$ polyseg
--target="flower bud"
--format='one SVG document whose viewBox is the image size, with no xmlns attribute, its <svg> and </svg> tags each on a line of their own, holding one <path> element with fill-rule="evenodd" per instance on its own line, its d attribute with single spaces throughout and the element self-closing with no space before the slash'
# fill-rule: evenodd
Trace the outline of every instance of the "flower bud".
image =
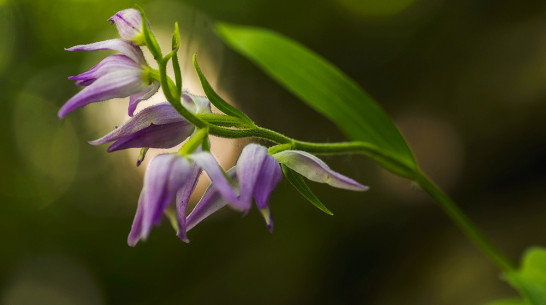
<svg viewBox="0 0 546 305">
<path fill-rule="evenodd" d="M 110 22 L 116 25 L 119 33 L 122 38 L 133 42 L 139 45 L 145 44 L 143 30 L 142 19 L 141 15 L 139 11 L 131 8 L 132 9 L 126 9 L 118 12 L 108 20 Z"/>
</svg>

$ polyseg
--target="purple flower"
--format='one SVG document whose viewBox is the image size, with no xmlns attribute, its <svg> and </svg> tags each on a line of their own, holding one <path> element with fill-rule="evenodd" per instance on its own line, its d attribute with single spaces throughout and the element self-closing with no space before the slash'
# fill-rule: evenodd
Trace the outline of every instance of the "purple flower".
<svg viewBox="0 0 546 305">
<path fill-rule="evenodd" d="M 169 103 L 162 103 L 145 108 L 116 129 L 99 139 L 88 142 L 93 145 L 101 145 L 111 142 L 115 142 L 106 150 L 109 152 L 131 148 L 171 148 L 181 143 L 194 132 L 195 126 L 182 117 Z M 205 113 L 210 113 L 210 101 L 206 98 L 192 95 L 184 91 L 183 96 L 183 103 L 186 108 L 193 112 L 198 114 Z"/>
<path fill-rule="evenodd" d="M 296 150 L 285 150 L 273 155 L 279 163 L 281 163 L 303 176 L 312 181 L 329 184 L 334 187 L 344 189 L 355 191 L 365 191 L 370 188 L 332 170 L 321 160 L 308 152 Z"/>
<path fill-rule="evenodd" d="M 232 186 L 225 176 L 213 156 L 207 152 L 199 152 L 184 156 L 177 154 L 164 154 L 156 156 L 149 165 L 145 174 L 143 188 L 140 195 L 137 211 L 128 240 L 129 246 L 135 246 L 139 241 L 147 238 L 152 227 L 160 224 L 162 215 L 167 207 L 176 199 L 177 218 L 179 230 L 177 234 L 182 240 L 186 241 L 186 211 L 189 198 L 194 189 L 201 170 L 206 172 L 217 190 L 225 200 L 232 202 L 238 202 L 237 196 Z"/>
<path fill-rule="evenodd" d="M 76 85 L 86 87 L 66 102 L 58 112 L 59 119 L 63 117 L 74 110 L 92 103 L 108 100 L 114 98 L 120 98 L 130 96 L 129 115 L 132 116 L 139 102 L 147 99 L 153 95 L 159 88 L 159 82 L 151 79 L 149 75 L 149 69 L 139 47 L 128 41 L 121 39 L 114 39 L 85 45 L 81 45 L 66 49 L 70 51 L 114 50 L 123 53 L 109 56 L 88 71 L 84 73 L 68 78 L 76 81 Z"/>
<path fill-rule="evenodd" d="M 195 129 L 194 125 L 186 120 L 168 103 L 163 103 L 145 108 L 119 127 L 101 138 L 88 143 L 95 145 L 101 145 L 111 142 L 115 142 L 106 150 L 109 152 L 131 148 L 140 148 L 144 147 L 155 148 L 170 148 L 176 146 L 190 136 Z"/>
<path fill-rule="evenodd" d="M 273 231 L 273 221 L 268 202 L 271 194 L 275 188 L 282 179 L 282 172 L 277 160 L 268 154 L 267 148 L 256 144 L 248 144 L 243 150 L 237 162 L 236 166 L 227 172 L 230 178 L 239 182 L 239 200 L 229 202 L 225 197 L 221 196 L 220 190 L 213 184 L 208 188 L 197 205 L 187 218 L 186 230 L 190 230 L 201 221 L 224 206 L 229 203 L 234 208 L 247 213 L 251 207 L 253 198 L 257 206 L 260 211 L 269 230 Z"/>
<path fill-rule="evenodd" d="M 127 9 L 117 12 L 115 15 L 108 19 L 109 22 L 116 25 L 119 33 L 122 38 L 128 40 L 135 42 L 137 44 L 144 44 L 144 39 L 142 22 L 141 15 L 139 11 L 131 8 L 132 9 Z"/>
</svg>

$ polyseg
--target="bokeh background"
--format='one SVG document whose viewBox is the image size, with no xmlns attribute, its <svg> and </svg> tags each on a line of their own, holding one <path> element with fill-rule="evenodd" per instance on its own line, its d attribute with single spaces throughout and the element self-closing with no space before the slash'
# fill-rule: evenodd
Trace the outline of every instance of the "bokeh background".
<svg viewBox="0 0 546 305">
<path fill-rule="evenodd" d="M 267 27 L 297 40 L 328 59 L 354 79 L 386 109 L 406 136 L 425 171 L 431 175 L 506 254 L 516 262 L 528 245 L 546 245 L 546 5 L 543 0 L 384 0 L 380 1 L 356 0 L 105 1 L 95 0 L 0 0 L 0 141 L 0 304 L 315 304 L 440 304 L 482 304 L 499 298 L 515 296 L 515 292 L 500 279 L 499 271 L 460 233 L 431 200 L 407 180 L 394 177 L 361 156 L 326 157 L 331 167 L 372 187 L 367 193 L 353 193 L 311 183 L 311 187 L 336 215 L 330 218 L 307 203 L 284 181 L 271 199 L 276 225 L 274 234 L 269 234 L 255 209 L 244 218 L 229 209 L 218 213 L 189 233 L 191 244 L 180 242 L 167 222 L 154 229 L 149 240 L 131 248 L 125 244 L 142 184 L 143 169 L 134 167 L 138 151 L 106 154 L 106 148 L 87 145 L 126 119 L 126 99 L 95 104 L 57 120 L 56 110 L 78 90 L 66 77 L 86 71 L 108 53 L 67 53 L 62 48 L 116 37 L 117 31 L 105 21 L 117 11 L 138 3 L 144 6 L 154 30 L 167 48 L 174 20 L 181 22 L 185 88 L 200 93 L 188 60 L 197 51 L 203 70 L 221 94 L 261 124 L 300 139 L 315 141 L 340 141 L 344 138 L 334 125 L 296 99 L 249 62 L 226 47 L 212 34 L 210 26 L 214 20 Z M 215 149 L 227 168 L 235 161 L 243 142 L 215 141 Z"/>
</svg>

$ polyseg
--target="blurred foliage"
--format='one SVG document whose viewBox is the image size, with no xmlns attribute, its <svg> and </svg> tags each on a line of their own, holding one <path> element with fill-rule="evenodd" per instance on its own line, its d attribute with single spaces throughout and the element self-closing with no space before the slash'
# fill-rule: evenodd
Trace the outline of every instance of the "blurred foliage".
<svg viewBox="0 0 546 305">
<path fill-rule="evenodd" d="M 395 178 L 360 156 L 332 157 L 327 160 L 332 168 L 372 187 L 363 195 L 311 184 L 311 188 L 336 216 L 329 217 L 309 205 L 284 181 L 271 200 L 276 223 L 275 234 L 269 234 L 256 210 L 244 218 L 227 209 L 191 230 L 189 246 L 180 242 L 166 221 L 152 233 L 149 240 L 132 249 L 126 242 L 142 181 L 142 172 L 134 169 L 135 158 L 123 153 L 106 154 L 104 147 L 91 147 L 87 143 L 123 120 L 111 121 L 110 105 L 127 103 L 116 101 L 89 106 L 58 122 L 54 112 L 78 90 L 66 77 L 86 70 L 105 54 L 66 53 L 62 48 L 114 37 L 117 31 L 105 21 L 118 10 L 134 5 L 135 1 L 67 0 L 0 0 L 0 87 L 2 94 L 0 132 L 2 138 L 0 189 L 0 230 L 4 246 L 0 254 L 0 299 L 3 304 L 177 304 L 181 303 L 344 304 L 481 304 L 498 299 L 515 297 L 515 292 L 500 280 L 497 269 L 461 235 L 430 200 L 405 180 Z M 235 103 L 256 122 L 302 140 L 325 141 L 343 140 L 342 134 L 330 123 L 209 34 L 207 16 L 218 20 L 269 28 L 295 39 L 335 64 L 374 97 L 395 120 L 410 143 L 422 167 L 443 186 L 496 243 L 515 260 L 528 245 L 545 245 L 546 133 L 546 4 L 543 0 L 505 1 L 442 0 L 385 1 L 393 5 L 376 6 L 349 0 L 290 1 L 204 0 L 196 1 L 137 1 L 146 11 L 155 31 L 172 30 L 173 21 L 180 21 L 185 66 L 192 68 L 190 54 L 198 50 L 200 63 L 207 77 L 212 66 L 218 73 L 217 82 L 211 82 L 221 96 Z M 196 74 L 187 68 L 184 76 L 189 87 Z"/>
</svg>

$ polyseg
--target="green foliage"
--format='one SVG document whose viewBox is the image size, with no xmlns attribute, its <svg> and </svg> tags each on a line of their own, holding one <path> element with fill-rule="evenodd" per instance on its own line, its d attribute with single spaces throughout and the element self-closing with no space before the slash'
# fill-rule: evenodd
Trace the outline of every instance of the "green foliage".
<svg viewBox="0 0 546 305">
<path fill-rule="evenodd" d="M 389 170 L 405 177 L 413 178 L 417 168 L 416 163 L 408 146 L 398 130 L 386 114 L 374 100 L 370 97 L 353 81 L 337 68 L 316 54 L 294 41 L 268 30 L 220 23 L 217 27 L 217 33 L 227 44 L 258 65 L 267 73 L 310 106 L 330 119 L 352 140 L 366 142 L 377 148 L 375 153 L 366 154 Z"/>
<path fill-rule="evenodd" d="M 194 67 L 197 73 L 204 91 L 206 95 L 209 99 L 212 104 L 222 112 L 230 116 L 236 117 L 241 119 L 247 122 L 252 122 L 246 115 L 234 107 L 229 104 L 220 97 L 214 90 L 203 74 L 197 62 L 196 58 L 197 54 L 194 54 L 193 61 Z"/>
<path fill-rule="evenodd" d="M 302 176 L 281 163 L 282 170 L 285 176 L 294 188 L 306 199 L 316 207 L 325 213 L 329 215 L 334 215 L 320 200 L 310 189 L 305 182 Z"/>
<path fill-rule="evenodd" d="M 536 247 L 527 250 L 522 261 L 522 265 L 518 271 L 505 274 L 506 279 L 517 289 L 527 302 L 528 304 L 539 305 L 546 305 L 546 249 Z"/>
</svg>

